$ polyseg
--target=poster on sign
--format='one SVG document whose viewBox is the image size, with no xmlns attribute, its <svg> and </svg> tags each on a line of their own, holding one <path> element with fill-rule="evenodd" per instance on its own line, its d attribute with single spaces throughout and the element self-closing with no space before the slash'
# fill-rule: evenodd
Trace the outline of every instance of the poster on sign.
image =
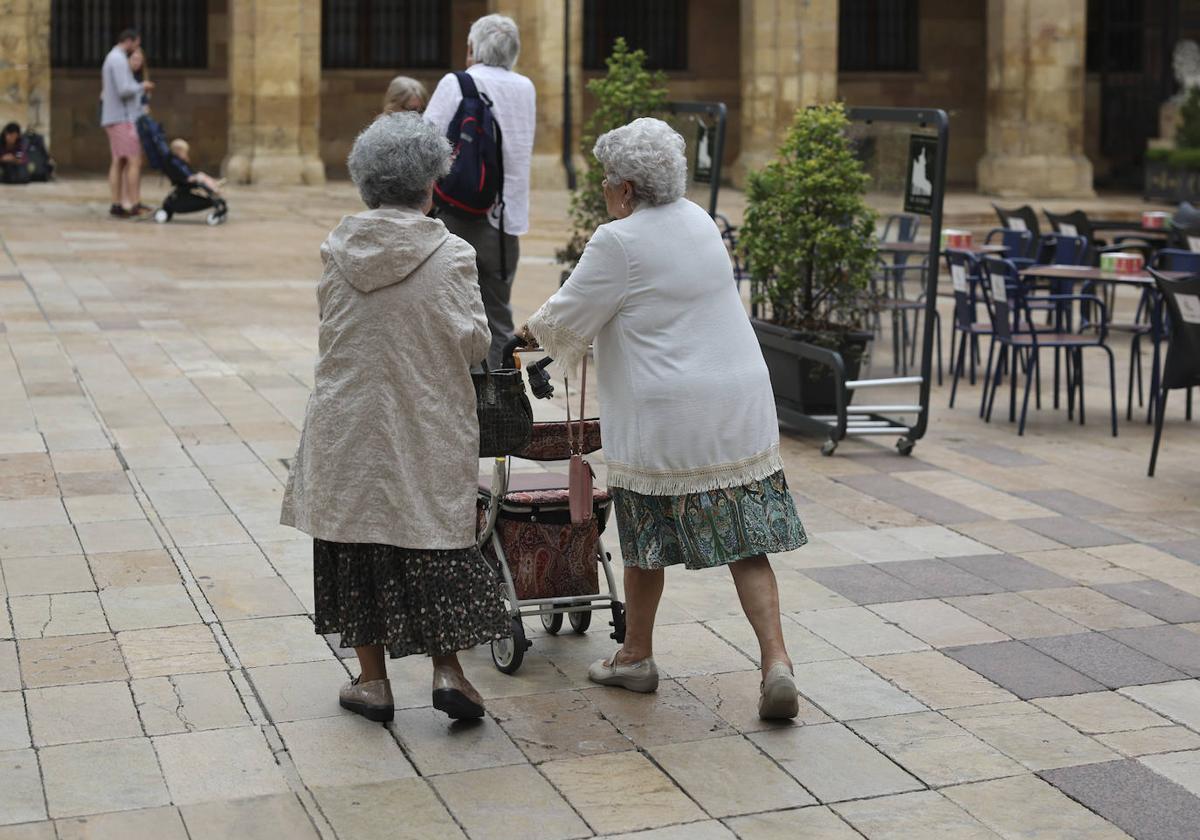
<svg viewBox="0 0 1200 840">
<path fill-rule="evenodd" d="M 904 212 L 931 215 L 933 207 L 933 179 L 938 151 L 937 138 L 925 135 L 910 135 L 908 165 L 904 201 Z"/>
</svg>

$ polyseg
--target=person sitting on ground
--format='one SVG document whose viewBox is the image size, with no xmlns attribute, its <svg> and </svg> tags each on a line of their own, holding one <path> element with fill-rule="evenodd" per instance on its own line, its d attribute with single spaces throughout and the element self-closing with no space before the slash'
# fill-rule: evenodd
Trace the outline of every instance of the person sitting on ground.
<svg viewBox="0 0 1200 840">
<path fill-rule="evenodd" d="M 418 80 L 405 76 L 396 76 L 389 84 L 383 102 L 383 113 L 388 114 L 409 111 L 419 113 L 424 112 L 428 98 L 428 93 L 424 85 Z"/>
<path fill-rule="evenodd" d="M 15 122 L 9 122 L 3 129 L 2 147 L 0 145 L 0 183 L 11 184 L 24 184 L 30 181 L 28 166 L 27 145 L 19 124 Z"/>
<path fill-rule="evenodd" d="M 432 705 L 455 719 L 483 717 L 483 700 L 464 675 L 456 652 L 510 635 L 510 623 L 494 573 L 477 547 L 475 531 L 479 430 L 471 368 L 487 355 L 490 335 L 478 285 L 474 250 L 438 220 L 428 217 L 434 183 L 450 171 L 451 146 L 444 136 L 415 113 L 381 114 L 356 140 L 346 164 L 368 210 L 344 217 L 320 248 L 325 270 L 318 285 L 319 352 L 299 446 L 285 492 L 280 522 L 312 535 L 316 633 L 341 633 L 341 646 L 355 648 L 361 671 L 339 694 L 341 706 L 378 722 L 394 719 L 394 705 L 385 659 L 427 653 L 432 659 Z"/>
<path fill-rule="evenodd" d="M 225 183 L 224 179 L 218 180 L 205 173 L 191 170 L 190 153 L 190 145 L 185 139 L 175 138 L 169 145 L 170 151 L 181 162 L 187 166 L 189 172 L 188 181 L 202 186 L 219 195 L 221 190 Z"/>
<path fill-rule="evenodd" d="M 653 630 L 667 566 L 682 565 L 689 570 L 728 566 L 743 610 L 758 640 L 762 675 L 758 716 L 764 719 L 790 719 L 798 715 L 799 701 L 781 622 L 778 586 L 767 555 L 797 549 L 808 541 L 783 471 L 776 409 L 768 369 L 738 292 L 719 229 L 706 211 L 685 197 L 687 166 L 684 138 L 663 121 L 644 117 L 600 136 L 593 153 L 604 170 L 603 193 L 612 221 L 597 228 L 569 279 L 518 332 L 527 344 L 536 341 L 568 371 L 575 369 L 594 341 L 608 479 L 624 563 L 627 635 L 616 654 L 594 662 L 587 673 L 591 681 L 644 693 L 656 690 L 660 678 L 653 658 Z"/>
</svg>

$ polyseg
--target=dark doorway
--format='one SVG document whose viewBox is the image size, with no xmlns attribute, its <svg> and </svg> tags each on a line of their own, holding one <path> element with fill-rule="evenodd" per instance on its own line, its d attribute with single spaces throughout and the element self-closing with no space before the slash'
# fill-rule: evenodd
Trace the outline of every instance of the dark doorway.
<svg viewBox="0 0 1200 840">
<path fill-rule="evenodd" d="M 1125 189 L 1140 189 L 1147 140 L 1159 134 L 1159 111 L 1161 104 L 1176 91 L 1171 56 L 1180 31 L 1180 0 L 1089 0 L 1087 16 L 1087 72 L 1098 76 L 1100 85 L 1100 152 L 1109 164 L 1108 176 L 1097 179 L 1097 186 Z"/>
</svg>

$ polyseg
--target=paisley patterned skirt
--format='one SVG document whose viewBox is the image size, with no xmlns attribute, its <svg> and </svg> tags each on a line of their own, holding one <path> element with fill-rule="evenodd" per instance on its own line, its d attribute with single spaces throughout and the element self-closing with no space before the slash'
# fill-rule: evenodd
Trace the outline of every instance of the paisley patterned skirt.
<svg viewBox="0 0 1200 840">
<path fill-rule="evenodd" d="M 342 647 L 384 645 L 392 659 L 414 654 L 446 655 L 511 635 L 510 624 L 495 574 L 475 547 L 456 550 L 413 550 L 384 545 L 335 543 L 314 539 L 314 565 L 315 627 L 318 634 L 340 633 Z"/>
<path fill-rule="evenodd" d="M 649 496 L 618 488 L 609 488 L 616 514 L 622 552 L 626 566 L 653 570 L 680 563 L 689 569 L 708 568 L 728 564 L 743 558 L 788 551 L 803 546 L 808 540 L 782 470 L 764 479 L 735 487 L 673 496 Z"/>
</svg>

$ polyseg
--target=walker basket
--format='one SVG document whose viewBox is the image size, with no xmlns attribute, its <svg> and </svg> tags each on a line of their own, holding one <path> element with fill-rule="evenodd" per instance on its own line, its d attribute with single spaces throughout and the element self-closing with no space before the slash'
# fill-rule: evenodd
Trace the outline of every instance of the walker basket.
<svg viewBox="0 0 1200 840">
<path fill-rule="evenodd" d="M 595 505 L 595 515 L 587 522 L 573 525 L 566 507 L 514 511 L 502 508 L 495 526 L 495 533 L 502 546 L 518 600 L 528 600 L 598 594 L 598 540 L 609 509 L 609 501 Z M 490 563 L 499 563 L 493 544 L 489 539 L 481 549 Z M 487 506 L 482 499 L 479 505 L 479 528 L 486 526 Z"/>
</svg>

